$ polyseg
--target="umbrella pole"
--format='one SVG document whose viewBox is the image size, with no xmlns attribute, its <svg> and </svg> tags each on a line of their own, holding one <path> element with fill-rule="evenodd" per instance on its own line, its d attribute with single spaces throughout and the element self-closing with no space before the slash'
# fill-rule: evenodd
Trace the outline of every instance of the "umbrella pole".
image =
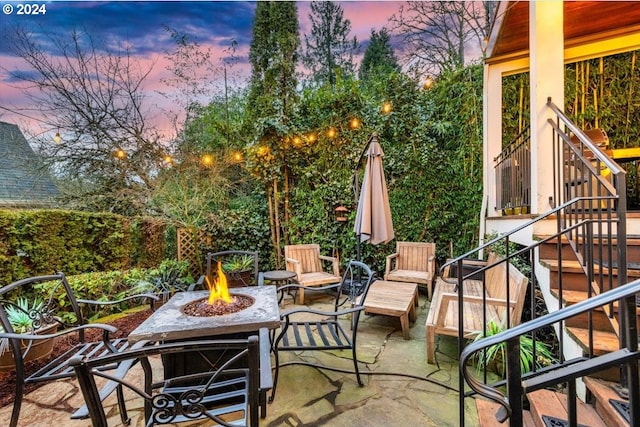
<svg viewBox="0 0 640 427">
<path fill-rule="evenodd" d="M 359 158 L 353 171 L 354 187 L 354 193 L 356 205 L 358 204 L 360 191 L 359 187 L 358 176 L 358 169 L 360 162 L 362 158 L 362 153 Z M 360 245 L 360 234 L 355 235 L 357 239 L 356 252 L 356 260 L 361 262 Z"/>
</svg>

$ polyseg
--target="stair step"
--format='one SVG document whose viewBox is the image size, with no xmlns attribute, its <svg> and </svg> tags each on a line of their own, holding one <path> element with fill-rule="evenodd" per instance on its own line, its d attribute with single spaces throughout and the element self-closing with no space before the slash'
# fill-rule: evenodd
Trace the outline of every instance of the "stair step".
<svg viewBox="0 0 640 427">
<path fill-rule="evenodd" d="M 566 305 L 571 305 L 586 300 L 588 297 L 588 293 L 583 291 L 569 290 L 563 290 L 563 300 Z M 551 294 L 558 298 L 558 290 L 554 288 L 550 290 Z M 617 312 L 618 310 L 618 300 L 613 303 L 614 310 Z M 637 314 L 640 315 L 640 306 L 637 306 L 636 309 Z"/>
<path fill-rule="evenodd" d="M 475 400 L 479 421 L 479 427 L 505 427 L 509 422 L 502 423 L 497 421 L 495 415 L 501 406 L 497 403 L 479 398 L 476 398 Z M 523 427 L 537 427 L 530 412 L 525 410 L 523 413 Z"/>
<path fill-rule="evenodd" d="M 612 387 L 616 384 L 616 383 L 588 377 L 584 377 L 584 382 L 586 386 L 593 395 L 595 402 L 596 411 L 609 426 L 628 426 L 629 424 L 621 414 L 609 403 L 609 399 L 627 401 L 619 396 Z"/>
<path fill-rule="evenodd" d="M 612 332 L 593 330 L 593 335 L 594 355 L 600 355 L 616 351 L 619 349 L 619 341 L 617 335 Z M 580 342 L 585 352 L 588 351 L 589 339 L 589 332 L 587 328 L 570 327 L 565 328 L 574 338 Z"/>
<path fill-rule="evenodd" d="M 563 272 L 574 273 L 578 273 L 582 274 L 583 270 L 579 262 L 575 260 L 567 260 L 563 259 L 562 264 Z M 552 271 L 558 271 L 559 263 L 557 259 L 546 258 L 544 259 L 540 259 L 540 263 Z M 627 273 L 629 281 L 633 280 L 640 277 L 640 269 L 628 268 Z M 602 267 L 603 274 L 607 275 L 609 272 L 609 268 L 605 266 L 606 267 Z M 594 267 L 594 273 L 598 274 L 600 270 L 600 266 L 596 265 Z M 613 275 L 617 275 L 617 268 L 613 268 Z"/>
<path fill-rule="evenodd" d="M 540 390 L 527 394 L 530 405 L 531 414 L 537 426 L 544 427 L 545 425 L 542 417 L 547 416 L 563 420 L 567 420 L 567 396 L 561 393 L 548 390 Z M 607 427 L 607 425 L 597 413 L 594 408 L 578 399 L 576 403 L 577 409 L 577 420 L 579 424 L 591 427 Z"/>
<path fill-rule="evenodd" d="M 592 327 L 596 330 L 615 333 L 615 330 L 607 314 L 610 310 L 607 305 L 605 312 L 605 307 L 596 308 L 592 313 L 591 320 Z M 563 290 L 562 297 L 564 303 L 568 306 L 578 303 L 587 299 L 588 293 L 583 291 L 571 290 Z M 588 313 L 582 313 L 565 321 L 566 327 L 581 327 L 587 325 L 589 321 L 589 317 Z M 636 305 L 636 316 L 638 324 L 640 324 L 640 305 Z M 618 301 L 613 302 L 613 311 L 614 315 L 618 313 Z M 559 293 L 557 289 L 553 288 L 550 290 L 552 295 L 558 298 Z"/>
<path fill-rule="evenodd" d="M 627 250 L 626 254 L 628 262 L 637 264 L 640 263 L 640 236 L 632 235 L 627 235 Z M 540 246 L 540 258 L 557 258 L 557 238 L 553 238 Z M 563 236 L 562 240 L 561 251 L 563 259 L 573 259 L 574 256 L 573 251 L 569 245 L 566 236 Z M 613 245 L 614 259 L 617 257 L 617 250 L 616 246 L 617 240 L 614 236 L 611 240 Z M 603 238 L 600 243 L 603 248 L 607 245 L 609 239 Z M 537 236 L 537 238 L 541 240 L 549 236 Z M 583 238 L 579 238 L 578 241 L 582 242 Z"/>
</svg>

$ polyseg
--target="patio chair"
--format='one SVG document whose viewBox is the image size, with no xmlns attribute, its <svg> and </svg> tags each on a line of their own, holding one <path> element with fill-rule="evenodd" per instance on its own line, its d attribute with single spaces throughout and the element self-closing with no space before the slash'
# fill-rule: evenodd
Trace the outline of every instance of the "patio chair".
<svg viewBox="0 0 640 427">
<path fill-rule="evenodd" d="M 304 293 L 306 288 L 339 283 L 341 279 L 337 257 L 321 256 L 319 244 L 301 244 L 299 245 L 285 245 L 284 250 L 286 265 L 286 270 L 295 272 L 297 281 L 300 286 L 298 293 L 298 304 L 304 304 Z M 323 263 L 330 263 L 331 272 L 325 271 Z"/>
<path fill-rule="evenodd" d="M 80 305 L 111 305 L 134 299 L 146 298 L 151 306 L 158 297 L 150 294 L 133 295 L 116 301 L 94 301 L 77 299 L 63 272 L 52 275 L 31 277 L 17 281 L 0 288 L 0 324 L 4 332 L 0 333 L 0 342 L 8 343 L 14 360 L 16 377 L 15 394 L 10 427 L 17 427 L 23 397 L 25 384 L 70 378 L 75 376 L 73 369 L 69 364 L 69 360 L 76 356 L 98 357 L 102 355 L 118 353 L 129 348 L 127 338 L 111 339 L 109 334 L 118 331 L 115 327 L 103 324 L 86 324 Z M 79 342 L 64 353 L 33 373 L 27 373 L 25 366 L 25 359 L 32 357 L 41 342 L 63 337 L 77 337 Z M 15 296 L 42 295 L 42 285 L 46 282 L 53 282 L 46 298 L 30 305 L 28 311 L 16 303 Z M 116 389 L 123 423 L 127 421 L 122 390 L 114 383 L 107 383 L 101 391 L 100 396 L 103 400 Z M 16 333 L 11 321 L 13 311 L 32 318 L 32 324 L 27 333 Z M 132 363 L 123 363 L 102 368 L 112 370 L 115 377 L 124 376 Z M 102 339 L 94 341 L 85 340 L 85 332 L 92 329 L 102 332 Z M 72 418 L 87 418 L 86 406 L 73 413 Z M 49 351 L 39 355 L 40 359 L 49 355 Z M 143 347 L 147 342 L 140 342 L 137 346 Z"/>
<path fill-rule="evenodd" d="M 426 285 L 429 300 L 432 300 L 432 288 L 435 275 L 435 243 L 415 242 L 404 242 L 398 241 L 396 245 L 396 252 L 386 257 L 386 267 L 384 277 L 386 281 L 408 282 Z"/>
<path fill-rule="evenodd" d="M 280 367 L 279 352 L 290 351 L 297 352 L 315 350 L 351 350 L 356 377 L 359 385 L 363 386 L 359 370 L 356 350 L 357 334 L 359 317 L 364 308 L 363 304 L 370 286 L 374 279 L 374 274 L 367 265 L 357 261 L 350 261 L 345 271 L 340 283 L 322 287 L 312 288 L 313 292 L 331 290 L 335 292 L 335 297 L 333 310 L 329 311 L 316 310 L 308 307 L 295 308 L 281 313 L 281 327 L 280 332 L 273 344 L 275 359 L 275 373 L 270 401 L 274 400 Z M 325 366 L 304 362 L 290 362 L 300 364 L 332 369 Z M 299 289 L 302 285 L 287 285 L 282 288 Z M 343 289 L 351 289 L 351 293 L 345 296 Z"/>
<path fill-rule="evenodd" d="M 139 349 L 133 349 L 97 358 L 76 357 L 70 362 L 76 372 L 82 393 L 89 409 L 90 418 L 94 427 L 108 427 L 107 418 L 96 385 L 96 377 L 102 377 L 119 384 L 144 400 L 146 425 L 171 424 L 210 418 L 216 425 L 231 426 L 258 426 L 259 346 L 259 337 L 254 335 L 244 339 L 233 339 L 180 341 Z M 197 357 L 213 352 L 220 356 L 212 362 L 209 371 L 169 377 L 154 383 L 149 357 L 156 356 L 166 357 L 191 355 Z M 144 372 L 144 384 L 137 384 L 111 375 L 101 370 L 101 366 L 122 363 L 133 363 L 139 360 Z"/>
<path fill-rule="evenodd" d="M 226 250 L 228 251 L 210 252 L 206 254 L 206 268 L 205 272 L 194 285 L 192 285 L 188 290 L 201 289 L 207 289 L 206 281 L 207 277 L 212 284 L 216 276 L 217 263 L 221 262 L 227 281 L 228 287 L 241 287 L 258 285 L 258 273 L 259 263 L 258 252 L 238 250 Z M 245 262 L 239 263 L 238 260 L 242 258 Z"/>
</svg>

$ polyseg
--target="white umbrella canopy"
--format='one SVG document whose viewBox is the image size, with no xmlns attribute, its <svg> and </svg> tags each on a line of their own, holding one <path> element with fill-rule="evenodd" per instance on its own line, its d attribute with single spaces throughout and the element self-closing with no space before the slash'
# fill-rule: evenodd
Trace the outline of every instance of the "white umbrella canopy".
<svg viewBox="0 0 640 427">
<path fill-rule="evenodd" d="M 357 209 L 354 231 L 358 237 L 358 244 L 367 240 L 374 245 L 387 243 L 394 238 L 394 232 L 387 190 L 382 161 L 384 154 L 377 139 L 375 132 L 370 139 L 367 154 L 367 161 Z"/>
</svg>

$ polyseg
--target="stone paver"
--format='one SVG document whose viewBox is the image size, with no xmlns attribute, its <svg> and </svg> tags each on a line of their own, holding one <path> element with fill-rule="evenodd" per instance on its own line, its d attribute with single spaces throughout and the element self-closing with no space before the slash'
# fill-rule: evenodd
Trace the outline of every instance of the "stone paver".
<svg viewBox="0 0 640 427">
<path fill-rule="evenodd" d="M 440 339 L 438 354 L 439 366 L 426 364 L 426 341 L 424 324 L 428 307 L 425 295 L 421 293 L 417 320 L 410 328 L 411 340 L 404 340 L 397 318 L 377 315 L 362 315 L 358 336 L 358 357 L 361 362 L 361 373 L 372 373 L 363 375 L 364 387 L 358 387 L 354 374 L 337 372 L 298 365 L 281 367 L 276 399 L 268 407 L 268 416 L 259 423 L 266 427 L 287 426 L 375 427 L 380 426 L 458 426 L 457 362 L 451 356 L 456 354 L 456 340 Z M 82 404 L 82 398 L 75 380 L 52 382 L 26 396 L 19 425 L 33 427 L 79 427 L 90 426 L 89 420 L 70 420 L 70 414 Z M 300 354 L 286 353 L 281 355 L 281 361 L 303 360 L 320 362 L 329 366 L 351 371 L 353 367 L 349 352 L 307 352 Z M 127 407 L 132 426 L 144 426 L 141 401 L 127 392 Z M 110 426 L 121 425 L 114 394 L 106 402 Z M 466 426 L 477 426 L 477 414 L 472 400 L 466 399 Z M 318 309 L 329 308 L 329 298 L 308 299 L 307 304 Z M 0 408 L 0 426 L 8 425 L 12 407 Z M 142 377 L 141 370 L 137 367 L 130 372 L 130 379 L 135 383 Z M 285 309 L 292 307 L 291 298 L 284 298 Z M 198 426 L 210 425 L 206 422 L 196 422 L 189 425 Z M 160 361 L 155 361 L 154 367 L 160 370 Z M 398 373 L 406 376 L 385 375 L 389 373 Z"/>
</svg>

